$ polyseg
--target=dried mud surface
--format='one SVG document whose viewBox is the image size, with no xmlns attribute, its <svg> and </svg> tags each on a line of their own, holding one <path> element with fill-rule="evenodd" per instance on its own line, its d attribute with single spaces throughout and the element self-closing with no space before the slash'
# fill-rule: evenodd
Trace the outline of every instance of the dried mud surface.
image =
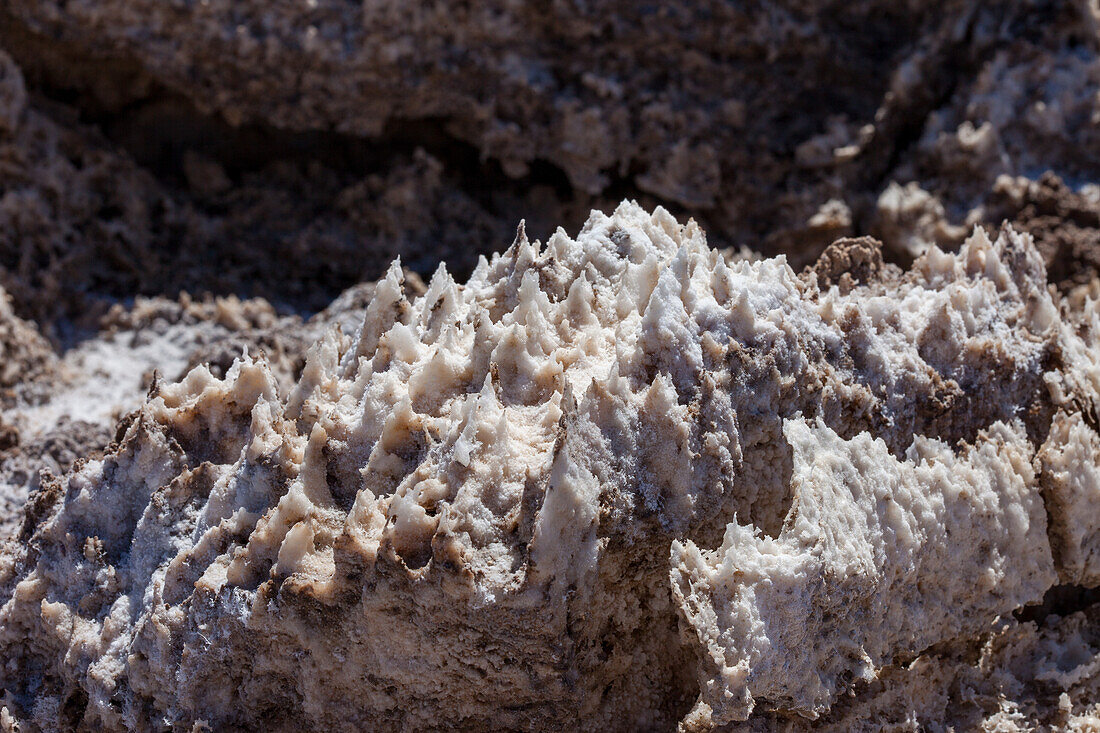
<svg viewBox="0 0 1100 733">
<path fill-rule="evenodd" d="M 475 4 L 120 0 L 3 0 L 0 4 L 0 582 L 1 730 L 182 727 L 339 726 L 324 706 L 352 704 L 386 726 L 552 727 L 569 724 L 617 729 L 1098 729 L 1100 645 L 1095 611 L 1100 535 L 1087 522 L 1097 506 L 1096 301 L 1100 299 L 1100 17 L 1093 3 L 787 0 L 758 2 Z M 586 582 L 534 560 L 536 523 L 551 520 L 534 468 L 519 500 L 520 534 L 490 541 L 483 526 L 460 543 L 420 527 L 416 501 L 431 515 L 506 511 L 503 494 L 472 507 L 453 494 L 406 500 L 378 475 L 415 469 L 428 447 L 412 441 L 380 468 L 320 414 L 373 379 L 325 361 L 350 349 L 386 370 L 364 329 L 399 271 L 404 302 L 441 297 L 425 283 L 442 263 L 457 292 L 475 292 L 481 257 L 564 231 L 584 245 L 538 267 L 537 289 L 556 305 L 554 270 L 587 258 L 614 287 L 627 289 L 589 249 L 594 209 L 610 215 L 627 199 L 651 214 L 615 214 L 621 229 L 644 227 L 660 262 L 673 267 L 657 230 L 692 223 L 672 237 L 707 261 L 761 269 L 760 282 L 796 282 L 784 303 L 835 295 L 856 308 L 840 326 L 847 361 L 802 346 L 821 373 L 779 360 L 755 387 L 777 380 L 771 403 L 733 405 L 735 414 L 779 415 L 758 429 L 736 422 L 733 499 L 706 498 L 694 514 L 675 502 L 656 447 L 611 440 L 608 414 L 573 419 L 559 441 L 611 445 L 618 502 L 597 502 L 599 549 Z M 282 529 L 224 528 L 186 561 L 205 570 L 240 545 L 236 585 L 286 611 L 276 637 L 255 636 L 262 613 L 225 632 L 217 652 L 231 661 L 262 653 L 266 678 L 230 676 L 252 696 L 202 708 L 203 690 L 186 684 L 197 624 L 229 624 L 231 609 L 196 610 L 223 590 L 213 578 L 173 569 L 172 615 L 140 617 L 143 602 L 129 562 L 71 542 L 95 536 L 61 497 L 83 485 L 134 502 L 138 520 L 150 495 L 126 483 L 133 455 L 151 455 L 188 506 L 219 494 L 208 485 L 236 461 L 177 440 L 184 418 L 155 404 L 189 389 L 206 401 L 243 400 L 206 430 L 259 437 L 268 421 L 289 447 L 323 423 L 335 510 L 318 500 L 308 545 L 297 514 Z M 922 461 L 947 463 L 1045 522 L 1035 538 L 1006 519 L 986 529 L 1048 552 L 976 561 L 1009 570 L 1003 595 L 971 605 L 978 627 L 928 614 L 925 637 L 890 618 L 891 572 L 921 584 L 927 603 L 963 604 L 920 564 L 950 562 L 865 541 L 874 562 L 822 597 L 801 586 L 802 543 L 822 542 L 824 579 L 850 572 L 828 543 L 834 529 L 791 529 L 834 491 L 819 473 L 798 474 L 810 448 L 859 465 L 860 430 L 883 439 L 880 484 L 930 497 Z M 330 691 L 314 689 L 279 665 L 310 650 L 311 623 L 345 629 L 352 607 L 426 669 L 375 676 L 358 691 L 348 680 L 388 654 L 368 645 L 324 648 L 333 659 L 362 652 Z M 972 322 L 973 294 L 910 328 L 913 291 L 948 292 L 933 274 L 958 252 L 983 251 L 978 229 L 1010 275 L 965 275 L 993 282 L 1004 301 Z M 829 645 L 842 633 L 860 661 L 841 669 L 805 654 L 767 594 L 739 579 L 757 572 L 799 599 Z M 507 546 L 514 577 L 545 594 L 545 630 L 529 632 L 526 604 L 483 579 L 494 541 Z M 525 358 L 493 351 L 493 380 L 524 373 L 532 393 L 498 394 L 502 413 L 564 398 L 549 386 Z M 274 498 L 246 511 L 276 511 L 308 456 L 240 460 Z M 693 403 L 686 384 L 649 341 L 638 346 L 648 391 L 641 422 L 662 398 L 653 374 L 672 379 L 671 415 Z M 858 319 L 869 319 L 929 367 L 869 362 Z M 119 674 L 111 626 L 131 633 L 129 652 L 149 655 L 149 624 L 171 630 L 159 657 Z M 834 612 L 866 603 L 891 639 L 856 639 Z M 333 527 L 373 527 L 370 511 L 401 525 L 383 531 L 378 560 Z M 462 421 L 424 396 L 403 407 L 386 394 L 377 414 Z M 465 306 L 472 329 L 480 307 L 497 326 L 523 282 L 524 262 L 497 302 Z M 157 519 L 198 537 L 211 530 L 169 495 Z M 936 345 L 965 326 L 971 340 L 988 328 L 996 345 L 950 357 Z M 1062 337 L 1003 309 L 1049 301 Z M 749 630 L 759 621 L 786 656 L 783 671 L 767 667 Z M 905 522 L 867 510 L 868 526 L 923 531 L 938 498 Z M 359 568 L 318 591 L 327 576 L 302 545 Z M 258 399 L 240 373 L 260 366 L 273 418 L 249 415 Z M 63 649 L 49 639 L 82 623 L 99 624 L 100 638 Z M 466 669 L 468 632 L 497 645 L 481 670 Z M 868 390 L 861 407 L 824 407 L 819 390 Z M 983 463 L 990 451 L 1018 464 L 1022 489 Z M 858 515 L 875 490 L 838 478 Z M 382 589 L 355 607 L 341 583 Z M 437 693 L 457 707 L 432 702 L 419 677 L 440 673 Z M 427 629 L 441 640 L 434 656 L 411 651 Z M 743 375 L 764 344 L 741 336 Z M 495 719 L 486 684 L 513 696 Z M 117 464 L 120 478 L 89 478 L 89 466 Z M 455 368 L 478 349 L 449 342 Z M 507 482 L 509 463 L 475 455 Z M 160 678 L 182 696 L 168 701 L 152 690 Z M 924 397 L 907 415 L 896 406 L 915 393 Z M 390 629 L 395 607 L 418 610 Z M 919 442 L 925 438 L 954 447 L 942 455 Z M 74 553 L 88 560 L 79 572 L 63 566 Z M 653 417 L 652 434 L 680 434 Z M 602 626 L 586 616 L 611 607 Z M 116 602 L 134 598 L 128 621 Z M 878 321 L 895 300 L 899 316 Z"/>
</svg>

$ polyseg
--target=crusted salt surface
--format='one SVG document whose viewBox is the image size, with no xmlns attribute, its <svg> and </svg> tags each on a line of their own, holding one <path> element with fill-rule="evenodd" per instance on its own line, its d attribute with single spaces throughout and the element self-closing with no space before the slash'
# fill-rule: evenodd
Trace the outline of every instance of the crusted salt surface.
<svg viewBox="0 0 1100 733">
<path fill-rule="evenodd" d="M 829 715 L 816 721 L 780 719 L 775 714 L 757 716 L 744 728 L 754 730 L 870 731 L 875 730 L 967 730 L 1012 733 L 1037 730 L 1094 731 L 1097 720 L 1097 696 L 1100 689 L 1100 614 L 1095 606 L 1063 617 L 1051 616 L 1040 625 L 1005 620 L 1004 628 L 978 639 L 942 645 L 906 663 L 885 669 L 856 695 L 839 700 Z"/>
<path fill-rule="evenodd" d="M 357 333 L 331 332 L 312 347 L 297 385 L 285 395 L 262 359 L 243 358 L 219 379 L 203 366 L 158 391 L 120 427 L 120 440 L 107 454 L 43 485 L 28 506 L 32 538 L 0 561 L 0 682 L 35 724 L 142 728 L 202 720 L 216 727 L 280 724 L 337 729 L 417 727 L 671 727 L 700 700 L 713 711 L 684 720 L 702 726 L 742 715 L 746 689 L 776 708 L 815 713 L 880 665 L 948 639 L 990 627 L 998 614 L 1039 599 L 1055 577 L 1038 483 L 1029 462 L 1057 410 L 1095 418 L 1091 382 L 1063 372 L 1096 364 L 1092 346 L 1063 321 L 1032 242 L 1006 229 L 993 242 L 979 229 L 956 256 L 931 248 L 907 274 L 883 264 L 863 240 L 839 244 L 827 261 L 861 263 L 834 288 L 830 268 L 798 277 L 782 259 L 727 264 L 695 226 L 625 203 L 610 217 L 594 213 L 575 241 L 559 230 L 544 247 L 520 234 L 509 252 L 482 263 L 463 286 L 441 269 L 421 296 L 409 298 L 397 266 L 377 285 Z M 701 620 L 675 601 L 726 609 L 734 591 L 766 599 L 783 582 L 801 610 L 806 648 L 791 648 L 791 664 L 739 652 L 761 637 L 725 612 Z M 756 582 L 698 583 L 723 537 L 740 548 L 784 548 L 790 562 L 760 568 Z M 849 630 L 848 649 L 806 694 L 808 649 L 828 649 L 839 630 Z M 792 581 L 791 566 L 817 571 L 818 584 Z M 925 625 L 906 619 L 905 610 L 920 601 Z M 898 511 L 871 502 L 889 488 Z M 715 706 L 722 689 L 742 697 Z M 88 704 L 64 705 L 75 689 Z"/>
<path fill-rule="evenodd" d="M 186 359 L 192 346 L 188 341 L 190 333 L 180 326 L 168 333 L 140 339 L 131 334 L 115 335 L 85 342 L 66 352 L 57 362 L 63 376 L 50 399 L 18 407 L 10 411 L 9 419 L 29 436 L 40 434 L 54 427 L 64 418 L 95 423 L 113 423 L 124 413 L 140 405 L 150 377 L 155 368 L 176 374 L 186 366 Z"/>
<path fill-rule="evenodd" d="M 1080 413 L 1059 413 L 1054 419 L 1049 436 L 1040 452 L 1044 497 L 1052 519 L 1051 544 L 1059 565 L 1059 574 L 1064 583 L 1091 586 L 1100 585 L 1100 517 L 1094 509 L 1100 502 L 1100 437 Z"/>
<path fill-rule="evenodd" d="M 758 697 L 778 708 L 815 717 L 829 709 L 837 694 L 856 679 L 870 680 L 884 664 L 942 641 L 985 630 L 997 616 L 1037 599 L 1055 582 L 1042 500 L 1035 489 L 1030 446 L 1022 430 L 996 423 L 960 456 L 943 442 L 917 437 L 902 462 L 892 457 L 884 444 L 863 433 L 846 442 L 826 426 L 797 419 L 786 422 L 785 436 L 794 449 L 793 504 L 779 538 L 760 537 L 752 528 L 729 524 L 723 545 L 714 553 L 702 551 L 692 542 L 673 542 L 671 575 L 677 604 L 706 654 L 700 669 L 702 697 L 688 721 L 710 725 L 748 718 Z"/>
</svg>

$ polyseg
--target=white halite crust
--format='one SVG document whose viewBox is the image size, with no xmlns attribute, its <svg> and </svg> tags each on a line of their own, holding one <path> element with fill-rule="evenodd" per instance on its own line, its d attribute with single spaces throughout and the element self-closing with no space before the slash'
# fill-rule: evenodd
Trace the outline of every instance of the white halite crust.
<svg viewBox="0 0 1100 733">
<path fill-rule="evenodd" d="M 729 524 L 723 544 L 716 552 L 703 552 L 692 542 L 672 542 L 672 590 L 686 622 L 706 652 L 701 669 L 702 698 L 686 722 L 691 727 L 746 719 L 760 697 L 776 708 L 815 717 L 829 710 L 837 694 L 856 680 L 870 680 L 883 665 L 946 640 L 982 632 L 997 617 L 1040 597 L 1055 582 L 1042 501 L 1034 487 L 1031 449 L 1022 430 L 997 423 L 959 456 L 941 441 L 917 438 L 902 462 L 891 456 L 885 445 L 864 433 L 846 442 L 826 426 L 797 419 L 786 422 L 785 435 L 795 452 L 793 507 L 778 538 L 762 537 L 751 528 Z"/>
<path fill-rule="evenodd" d="M 610 217 L 595 213 L 575 241 L 559 230 L 543 248 L 520 234 L 508 253 L 482 262 L 464 286 L 440 269 L 422 296 L 407 299 L 396 264 L 378 285 L 357 334 L 330 333 L 311 349 L 300 382 L 285 396 L 262 361 L 243 358 L 220 380 L 199 366 L 177 385 L 160 385 L 102 461 L 89 461 L 45 486 L 32 502 L 32 539 L 0 567 L 0 684 L 15 693 L 38 725 L 66 727 L 64 700 L 79 688 L 89 701 L 79 714 L 86 725 L 140 729 L 205 721 L 215 727 L 278 725 L 318 728 L 670 728 L 701 698 L 712 716 L 693 714 L 684 723 L 703 726 L 743 715 L 750 694 L 795 711 L 822 712 L 836 695 L 900 655 L 988 627 L 998 615 L 1040 598 L 1054 577 L 1039 488 L 1029 461 L 1056 408 L 1074 414 L 1096 402 L 1089 383 L 1061 372 L 1054 354 L 1078 370 L 1096 362 L 1091 344 L 1063 324 L 1032 243 L 1008 230 L 992 241 L 978 230 L 957 256 L 931 249 L 907 275 L 884 267 L 863 285 L 828 288 L 830 274 L 796 276 L 782 259 L 727 264 L 695 226 L 625 203 Z M 762 637 L 728 610 L 739 593 L 766 599 L 782 581 L 804 617 L 807 645 L 790 648 L 789 665 L 747 649 Z M 720 574 L 761 551 L 783 551 L 754 584 Z M 830 672 L 802 690 L 837 629 L 850 629 L 849 655 L 830 654 Z M 888 488 L 897 496 L 897 513 L 868 503 Z M 972 582 L 942 587 L 943 562 Z M 915 603 L 926 603 L 923 626 L 907 617 Z M 808 572 L 829 582 L 799 585 Z"/>
<path fill-rule="evenodd" d="M 1100 585 L 1100 512 L 1096 511 L 1100 503 L 1100 437 L 1080 413 L 1067 414 L 1060 412 L 1053 421 L 1050 433 L 1040 452 L 1043 492 L 1052 520 L 1051 538 L 1052 550 L 1057 559 L 1060 579 L 1063 583 L 1091 587 Z"/>
</svg>

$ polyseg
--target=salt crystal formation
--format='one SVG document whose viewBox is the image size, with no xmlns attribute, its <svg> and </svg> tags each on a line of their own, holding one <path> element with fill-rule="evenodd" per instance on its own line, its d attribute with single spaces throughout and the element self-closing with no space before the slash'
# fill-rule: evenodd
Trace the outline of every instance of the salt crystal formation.
<svg viewBox="0 0 1100 733">
<path fill-rule="evenodd" d="M 720 550 L 702 553 L 694 542 L 673 542 L 672 567 L 674 595 L 708 656 L 700 681 L 703 695 L 690 720 L 727 722 L 747 717 L 758 697 L 812 717 L 826 711 L 851 678 L 873 679 L 876 670 L 902 653 L 915 653 L 945 639 L 980 633 L 997 614 L 1032 600 L 1053 583 L 1041 498 L 1037 495 L 1026 436 L 998 422 L 958 457 L 943 442 L 917 437 L 902 463 L 891 457 L 885 445 L 864 432 L 847 442 L 823 424 L 811 426 L 800 419 L 787 421 L 784 435 L 795 451 L 794 504 L 779 538 L 755 536 L 753 528 L 730 524 Z"/>
<path fill-rule="evenodd" d="M 935 684 L 919 676 L 928 650 L 1010 630 L 1013 611 L 1038 602 L 1059 580 L 1090 585 L 1100 574 L 1099 523 L 1088 510 L 1099 490 L 1097 304 L 1089 298 L 1072 314 L 1047 285 L 1042 259 L 1029 238 L 1005 227 L 993 241 L 977 228 L 956 255 L 931 247 L 903 274 L 867 240 L 840 240 L 813 269 L 798 276 L 782 259 L 730 262 L 708 247 L 700 228 L 626 202 L 610 217 L 594 213 L 575 241 L 560 230 L 543 246 L 520 233 L 509 252 L 482 263 L 462 286 L 441 267 L 421 296 L 409 297 L 396 264 L 376 287 L 356 332 L 330 331 L 310 349 L 299 381 L 285 394 L 263 359 L 245 356 L 220 379 L 200 364 L 177 384 L 155 383 L 144 406 L 124 420 L 108 453 L 44 482 L 28 503 L 22 541 L 0 555 L 0 683 L 29 723 L 44 728 L 379 729 L 462 728 L 707 729 L 748 719 L 750 725 L 862 722 L 847 693 L 863 690 L 868 711 L 884 702 L 878 685 L 897 676 L 900 691 Z M 971 668 L 962 660 L 934 679 L 966 679 Z M 1047 654 L 1084 627 L 1071 618 Z"/>
</svg>

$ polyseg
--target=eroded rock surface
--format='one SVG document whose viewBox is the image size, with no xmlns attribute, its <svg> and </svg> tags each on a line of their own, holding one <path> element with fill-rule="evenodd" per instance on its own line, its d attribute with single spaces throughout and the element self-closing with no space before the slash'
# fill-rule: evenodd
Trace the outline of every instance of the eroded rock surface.
<svg viewBox="0 0 1100 733">
<path fill-rule="evenodd" d="M 19 317 L 36 321 L 41 331 L 56 341 L 65 341 L 72 324 L 94 331 L 114 304 L 140 296 L 176 299 L 182 294 L 267 299 L 281 312 L 322 310 L 347 287 L 376 278 L 395 255 L 430 272 L 443 258 L 461 268 L 473 267 L 479 242 L 507 241 L 515 222 L 495 219 L 470 194 L 457 189 L 437 159 L 412 145 L 356 171 L 341 170 L 305 155 L 227 173 L 223 164 L 175 140 L 148 138 L 192 125 L 171 107 L 151 110 L 141 126 L 144 143 L 154 150 L 185 147 L 179 180 L 161 178 L 94 126 L 83 123 L 75 109 L 41 100 L 29 101 L 23 72 L 3 48 L 0 38 L 0 287 L 7 289 Z M 225 131 L 215 126 L 193 132 L 197 139 L 218 138 Z M 289 142 L 264 139 L 252 144 L 283 150 Z"/>
<path fill-rule="evenodd" d="M 47 728 L 84 726 L 113 728 L 298 726 L 344 730 L 378 727 L 701 729 L 740 721 L 755 726 L 847 715 L 849 691 L 875 705 L 874 686 L 942 649 L 1002 633 L 1013 610 L 1040 603 L 1059 577 L 1090 583 L 1096 535 L 1076 510 L 1096 487 L 1073 466 L 1091 466 L 1100 380 L 1093 329 L 1098 308 L 1086 292 L 1074 312 L 1047 283 L 1042 258 L 1030 238 L 1006 227 L 993 240 L 977 228 L 956 255 L 931 248 L 906 271 L 881 264 L 873 242 L 841 243 L 819 268 L 797 276 L 783 259 L 725 261 L 695 226 L 626 202 L 611 216 L 594 213 L 575 240 L 560 231 L 543 246 L 520 232 L 508 252 L 482 261 L 463 285 L 441 268 L 421 294 L 409 292 L 396 264 L 376 286 L 354 331 L 329 330 L 312 346 L 291 388 L 256 354 L 236 360 L 221 377 L 199 364 L 177 383 L 158 382 L 106 452 L 42 483 L 28 504 L 27 539 L 0 554 L 0 682 L 22 719 Z M 865 265 L 835 284 L 832 264 L 847 257 Z"/>
<path fill-rule="evenodd" d="M 714 243 L 785 254 L 801 269 L 838 237 L 876 234 L 892 256 L 906 261 L 932 243 L 956 249 L 976 222 L 999 226 L 990 201 L 1000 175 L 1036 180 L 1051 169 L 1076 189 L 1100 176 L 1095 146 L 1098 30 L 1091 4 L 1018 0 L 997 3 L 788 0 L 737 5 L 709 0 L 668 7 L 629 2 L 524 4 L 487 1 L 468 8 L 399 2 L 243 2 L 167 3 L 160 0 L 12 0 L 3 5 L 0 40 L 26 72 L 0 94 L 0 126 L 31 152 L 13 157 L 23 238 L 0 244 L 5 267 L 38 263 L 4 283 L 31 316 L 39 284 L 64 277 L 115 297 L 204 289 L 260 296 L 315 310 L 360 278 L 376 279 L 395 254 L 423 274 L 445 260 L 455 273 L 469 274 L 478 254 L 503 246 L 517 217 L 542 234 L 563 223 L 578 227 L 590 208 L 612 209 L 624 195 L 689 215 L 706 224 Z M 100 127 L 104 136 L 89 135 L 82 122 Z M 271 262 L 297 261 L 293 273 Z M 5 61 L 4 80 L 19 76 Z M 58 290 L 62 305 L 76 295 Z"/>
</svg>

